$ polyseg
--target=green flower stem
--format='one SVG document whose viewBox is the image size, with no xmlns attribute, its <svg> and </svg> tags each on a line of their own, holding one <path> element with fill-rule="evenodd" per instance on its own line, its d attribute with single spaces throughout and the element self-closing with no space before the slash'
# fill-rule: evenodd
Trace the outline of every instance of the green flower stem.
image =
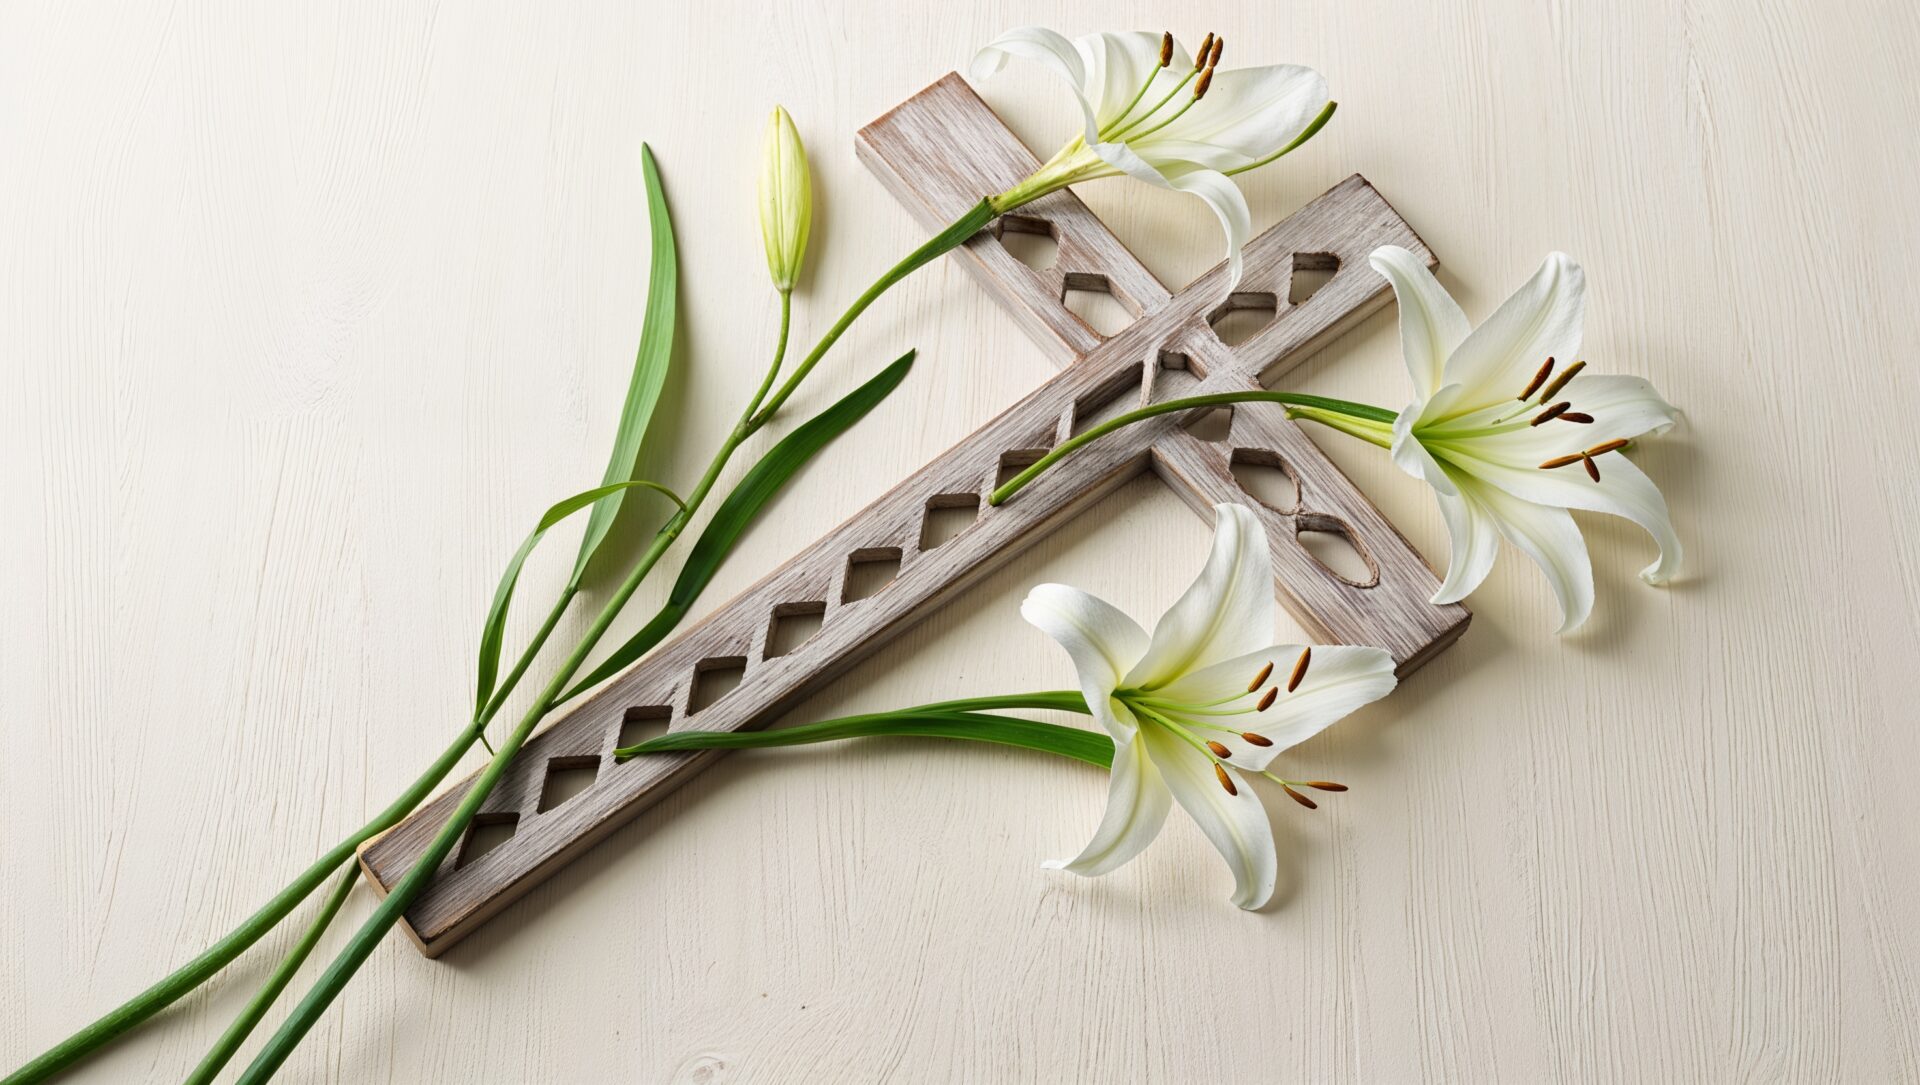
<svg viewBox="0 0 1920 1085">
<path fill-rule="evenodd" d="M 1101 732 L 973 711 L 930 705 L 895 711 L 844 717 L 807 725 L 760 732 L 674 731 L 616 753 L 623 758 L 660 753 L 710 749 L 771 748 L 868 737 L 933 737 L 985 742 L 1051 753 L 1105 768 L 1110 768 L 1114 750 L 1111 738 Z M 1004 699 L 1006 707 L 1038 707 L 1087 711 L 1079 693 L 1062 693 L 1059 701 L 1037 701 L 1031 696 Z"/>
<path fill-rule="evenodd" d="M 1392 448 L 1393 423 L 1360 418 L 1312 407 L 1294 407 L 1287 411 L 1288 417 L 1313 421 L 1384 449 Z"/>
<path fill-rule="evenodd" d="M 1121 428 L 1165 414 L 1246 402 L 1271 402 L 1390 425 L 1396 416 L 1393 412 L 1360 403 L 1306 394 L 1256 390 L 1207 394 L 1170 400 L 1120 415 L 1062 443 L 991 493 L 988 503 L 998 506 L 1060 460 L 1087 444 Z"/>
<path fill-rule="evenodd" d="M 771 388 L 781 368 L 788 345 L 791 321 L 792 298 L 790 289 L 779 290 L 780 300 L 780 312 L 778 337 L 772 363 L 750 402 L 746 413 L 749 418 L 755 415 Z"/>
<path fill-rule="evenodd" d="M 756 428 L 777 412 L 830 348 L 868 307 L 891 287 L 919 268 L 962 244 L 991 222 L 998 213 L 990 200 L 983 200 L 887 271 L 856 299 L 801 362 L 775 395 L 754 416 L 753 423 Z"/>
<path fill-rule="evenodd" d="M 674 731 L 635 745 L 614 750 L 617 761 L 652 753 L 705 749 L 737 749 L 798 745 L 877 733 L 910 733 L 868 729 L 873 725 L 904 718 L 947 719 L 973 716 L 991 709 L 1018 708 L 1046 709 L 1088 713 L 1083 696 L 1077 691 L 1056 691 L 940 702 L 897 711 L 841 717 L 812 724 L 767 731 Z"/>
<path fill-rule="evenodd" d="M 541 626 L 496 690 L 475 722 L 481 742 L 490 755 L 495 752 L 485 736 L 485 729 L 496 716 L 534 659 L 550 637 L 573 600 L 581 590 L 577 581 L 567 584 Z M 676 502 L 683 510 L 686 504 L 675 497 Z"/>
<path fill-rule="evenodd" d="M 357 863 L 350 859 L 335 887 L 300 939 L 288 952 L 265 983 L 186 1079 L 187 1085 L 209 1085 L 238 1049 L 313 950 L 359 880 L 360 872 Z"/>
</svg>

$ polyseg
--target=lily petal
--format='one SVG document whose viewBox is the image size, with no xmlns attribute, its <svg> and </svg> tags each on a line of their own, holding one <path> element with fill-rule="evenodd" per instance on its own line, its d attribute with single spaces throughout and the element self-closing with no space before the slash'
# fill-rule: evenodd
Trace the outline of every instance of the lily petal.
<svg viewBox="0 0 1920 1085">
<path fill-rule="evenodd" d="M 1313 646 L 1308 672 L 1293 693 L 1283 691 L 1291 668 L 1306 646 L 1298 644 L 1277 644 L 1181 677 L 1157 693 L 1167 700 L 1201 705 L 1245 695 L 1248 679 L 1267 664 L 1274 663 L 1273 682 L 1283 690 L 1264 713 L 1218 719 L 1224 725 L 1260 734 L 1273 744 L 1264 748 L 1223 732 L 1209 732 L 1202 737 L 1220 741 L 1234 752 L 1230 762 L 1241 769 L 1264 770 L 1277 754 L 1302 742 L 1362 706 L 1386 695 L 1397 685 L 1391 654 L 1376 648 L 1340 645 Z"/>
<path fill-rule="evenodd" d="M 1435 604 L 1445 604 L 1459 601 L 1478 588 L 1493 567 L 1498 552 L 1499 530 L 1484 504 L 1478 500 L 1469 487 L 1457 487 L 1452 495 L 1436 491 L 1436 497 L 1449 533 L 1450 549 L 1449 565 L 1445 579 L 1430 601 Z"/>
<path fill-rule="evenodd" d="M 1021 607 L 1022 616 L 1061 645 L 1072 660 L 1083 695 L 1093 715 L 1118 742 L 1131 736 L 1136 728 L 1132 715 L 1114 704 L 1111 695 L 1122 678 L 1145 653 L 1150 642 L 1147 633 L 1129 617 L 1110 604 L 1078 589 L 1059 584 L 1041 584 L 1032 589 Z"/>
<path fill-rule="evenodd" d="M 1015 58 L 1036 62 L 1061 76 L 1075 92 L 1083 97 L 1087 82 L 1085 66 L 1080 53 L 1074 42 L 1057 32 L 1045 27 L 1030 26 L 1011 29 L 983 47 L 976 54 L 969 70 L 976 79 L 983 79 L 1000 71 L 1008 59 Z"/>
<path fill-rule="evenodd" d="M 1215 776 L 1213 762 L 1163 728 L 1149 727 L 1142 730 L 1137 741 L 1144 744 L 1173 797 L 1185 808 L 1225 859 L 1236 878 L 1232 902 L 1243 909 L 1261 908 L 1271 897 L 1277 881 L 1277 852 L 1265 809 L 1244 778 L 1231 768 L 1225 769 L 1238 794 L 1228 795 Z"/>
<path fill-rule="evenodd" d="M 1418 400 L 1431 399 L 1441 386 L 1445 362 L 1470 333 L 1471 327 L 1462 309 L 1438 282 L 1423 260 L 1401 246 L 1385 246 L 1375 249 L 1369 260 L 1371 266 L 1390 282 L 1396 296 L 1403 353 Z"/>
<path fill-rule="evenodd" d="M 1455 350 L 1444 367 L 1444 381 L 1464 386 L 1463 408 L 1473 409 L 1514 397 L 1550 355 L 1565 365 L 1573 361 L 1581 340 L 1584 314 L 1584 272 L 1566 253 L 1551 252 L 1537 273 L 1517 290 L 1487 321 L 1470 333 Z"/>
<path fill-rule="evenodd" d="M 1656 486 L 1630 459 L 1616 450 L 1596 458 L 1602 479 L 1596 483 L 1577 469 L 1541 470 L 1532 466 L 1521 468 L 1482 461 L 1462 460 L 1468 470 L 1491 485 L 1522 502 L 1605 513 L 1631 520 L 1648 533 L 1660 548 L 1658 558 L 1639 573 L 1648 584 L 1664 584 L 1679 571 L 1685 552 L 1673 526 L 1666 502 Z"/>
<path fill-rule="evenodd" d="M 1557 632 L 1567 633 L 1581 626 L 1590 614 L 1594 596 L 1591 565 L 1585 542 L 1568 512 L 1521 499 L 1494 485 L 1476 484 L 1471 487 L 1475 498 L 1483 503 L 1502 534 L 1535 561 L 1546 576 L 1562 610 L 1562 623 Z"/>
<path fill-rule="evenodd" d="M 1250 211 L 1243 193 L 1226 175 L 1211 169 L 1165 169 L 1168 185 L 1175 189 L 1198 197 L 1214 212 L 1222 227 L 1226 241 L 1227 279 L 1225 291 L 1229 293 L 1239 285 L 1243 270 L 1243 249 L 1251 238 L 1252 226 Z"/>
<path fill-rule="evenodd" d="M 1323 109 L 1329 98 L 1325 77 L 1311 68 L 1285 64 L 1215 71 L 1205 97 L 1166 126 L 1139 140 L 1143 155 L 1152 161 L 1160 148 L 1178 149 L 1181 159 L 1222 171 L 1257 162 L 1292 142 Z M 1168 104 L 1169 111 L 1183 103 L 1176 101 Z"/>
<path fill-rule="evenodd" d="M 1278 610 L 1271 581 L 1271 556 L 1267 535 L 1256 514 L 1246 506 L 1226 503 L 1215 505 L 1216 523 L 1209 559 L 1192 585 L 1158 622 L 1147 650 L 1121 679 L 1120 686 L 1154 689 L 1186 673 L 1245 654 L 1269 642 Z"/>
<path fill-rule="evenodd" d="M 1107 873 L 1128 862 L 1156 838 L 1171 807 L 1171 793 L 1162 778 L 1161 772 L 1146 750 L 1142 738 L 1137 735 L 1124 741 L 1117 739 L 1106 810 L 1094 836 L 1078 856 L 1070 860 L 1047 860 L 1042 866 L 1091 877 Z"/>
</svg>

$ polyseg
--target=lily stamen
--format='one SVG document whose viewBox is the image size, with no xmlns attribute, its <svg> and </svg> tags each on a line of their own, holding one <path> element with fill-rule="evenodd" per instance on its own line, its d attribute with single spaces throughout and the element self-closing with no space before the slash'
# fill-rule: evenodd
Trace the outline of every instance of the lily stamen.
<svg viewBox="0 0 1920 1085">
<path fill-rule="evenodd" d="M 1582 412 L 1566 411 L 1561 414 L 1559 420 L 1572 423 L 1590 424 L 1595 421 L 1594 416 Z"/>
<path fill-rule="evenodd" d="M 1542 391 L 1540 398 L 1542 402 L 1550 401 L 1553 396 L 1568 384 L 1587 364 L 1583 359 L 1575 363 L 1565 371 L 1550 385 Z"/>
<path fill-rule="evenodd" d="M 1253 732 L 1242 732 L 1240 737 L 1251 744 L 1261 747 L 1271 747 L 1273 744 L 1272 740 L 1260 734 Z"/>
<path fill-rule="evenodd" d="M 1317 803 L 1294 789 L 1290 784 L 1282 783 L 1283 790 L 1295 801 L 1308 809 L 1313 810 L 1317 809 Z"/>
<path fill-rule="evenodd" d="M 1521 402 L 1525 402 L 1531 399 L 1534 393 L 1543 385 L 1554 369 L 1555 357 L 1549 356 L 1525 387 L 1524 391 L 1516 398 Z"/>
<path fill-rule="evenodd" d="M 1214 768 L 1218 780 L 1223 789 L 1231 796 L 1238 796 L 1237 788 L 1223 766 L 1216 761 Z"/>
<path fill-rule="evenodd" d="M 1247 687 L 1246 692 L 1250 694 L 1255 692 L 1264 684 L 1274 668 L 1273 661 L 1268 661 L 1257 673 Z"/>
<path fill-rule="evenodd" d="M 1196 69 L 1207 66 L 1209 55 L 1214 45 L 1215 37 L 1214 32 L 1208 32 L 1195 56 L 1194 65 Z"/>
<path fill-rule="evenodd" d="M 1309 646 L 1304 648 L 1291 674 L 1286 687 L 1288 693 L 1295 692 L 1306 675 L 1311 659 L 1313 649 Z"/>
<path fill-rule="evenodd" d="M 1221 36 L 1214 39 L 1205 65 L 1210 68 L 1217 67 L 1221 59 L 1225 37 Z"/>
<path fill-rule="evenodd" d="M 1278 686 L 1268 689 L 1256 706 L 1255 712 L 1265 712 L 1273 703 L 1277 697 L 1278 693 Z"/>
<path fill-rule="evenodd" d="M 1561 401 L 1549 407 L 1531 420 L 1529 424 L 1533 426 L 1539 426 L 1560 416 L 1571 408 L 1571 403 L 1567 401 Z"/>
<path fill-rule="evenodd" d="M 1591 480 L 1596 483 L 1601 482 L 1601 475 L 1597 464 L 1590 454 L 1582 452 L 1581 459 L 1584 467 Z"/>
<path fill-rule="evenodd" d="M 1103 140 L 1132 116 L 1134 108 L 1138 105 L 1163 70 L 1170 66 L 1172 55 L 1173 39 L 1171 33 L 1163 31 L 1162 40 L 1157 68 L 1149 72 L 1146 79 L 1123 111 L 1112 121 L 1100 129 L 1098 134 Z"/>
<path fill-rule="evenodd" d="M 1328 792 L 1344 792 L 1350 789 L 1346 785 L 1324 780 L 1320 781 L 1305 781 L 1305 786 Z"/>
<path fill-rule="evenodd" d="M 1552 470 L 1567 466 L 1580 461 L 1591 453 L 1576 453 L 1554 458 L 1541 463 L 1538 469 L 1545 470 Z"/>
<path fill-rule="evenodd" d="M 1595 457 L 1624 448 L 1631 443 L 1629 439 L 1619 438 L 1597 444 L 1586 450 L 1585 455 Z"/>
<path fill-rule="evenodd" d="M 1214 740 L 1207 740 L 1206 745 L 1218 758 L 1227 759 L 1232 756 L 1232 751 L 1222 743 Z"/>
</svg>

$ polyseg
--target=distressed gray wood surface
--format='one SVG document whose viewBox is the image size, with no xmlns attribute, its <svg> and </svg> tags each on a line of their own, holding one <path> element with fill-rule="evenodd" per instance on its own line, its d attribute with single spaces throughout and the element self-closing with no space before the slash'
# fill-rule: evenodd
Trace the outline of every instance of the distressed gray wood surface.
<svg viewBox="0 0 1920 1085">
<path fill-rule="evenodd" d="M 1062 372 L 754 586 L 663 646 L 528 742 L 485 803 L 475 827 L 406 914 L 405 925 L 421 951 L 436 955 L 718 757 L 717 753 L 612 761 L 628 718 L 708 730 L 760 727 L 1151 463 L 1198 510 L 1231 499 L 1262 509 L 1275 559 L 1279 597 L 1306 626 L 1329 641 L 1386 646 L 1407 671 L 1458 636 L 1469 620 L 1465 608 L 1427 603 L 1438 582 L 1419 556 L 1311 442 L 1276 410 L 1238 406 L 1222 440 L 1203 440 L 1172 414 L 1119 432 L 1080 451 L 999 508 L 985 503 L 1007 464 L 1020 464 L 1104 414 L 1157 399 L 1251 387 L 1280 372 L 1389 299 L 1385 283 L 1365 265 L 1366 253 L 1385 243 L 1426 251 L 1413 231 L 1356 175 L 1249 243 L 1234 303 L 1272 303 L 1272 322 L 1229 348 L 1210 323 L 1229 308 L 1222 265 L 1174 297 L 1070 193 L 1056 193 L 1020 211 L 1019 227 L 1052 232 L 1060 247 L 1053 269 L 1036 274 L 987 232 L 968 244 L 965 258 L 993 295 L 1065 367 Z M 935 229 L 1039 165 L 957 75 L 948 75 L 861 132 L 858 145 L 865 160 Z M 461 783 L 361 850 L 364 870 L 382 888 L 406 874 L 467 788 Z M 1062 303 L 1067 285 L 1109 290 L 1136 319 L 1110 338 L 1095 333 Z M 1296 500 L 1279 508 L 1244 493 L 1231 471 L 1234 458 L 1259 457 L 1294 480 Z M 1365 565 L 1366 574 L 1349 580 L 1322 563 L 1298 539 L 1308 529 L 1345 538 Z M 769 652 L 769 636 L 781 615 L 819 613 L 819 631 L 783 655 Z M 1302 259 L 1334 273 L 1309 296 L 1288 304 L 1293 270 Z M 592 773 L 586 788 L 557 806 L 542 800 L 553 779 Z M 898 571 L 870 596 L 857 597 L 864 564 Z M 705 687 L 723 674 L 739 685 L 708 705 Z M 951 539 L 937 533 L 949 520 L 972 517 Z"/>
</svg>

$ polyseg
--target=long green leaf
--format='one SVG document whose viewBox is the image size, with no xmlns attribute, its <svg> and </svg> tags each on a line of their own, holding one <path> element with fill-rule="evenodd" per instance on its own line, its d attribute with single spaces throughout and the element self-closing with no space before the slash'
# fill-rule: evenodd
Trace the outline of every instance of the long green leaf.
<svg viewBox="0 0 1920 1085">
<path fill-rule="evenodd" d="M 880 736 L 949 738 L 993 743 L 1056 754 L 1105 768 L 1111 766 L 1114 748 L 1111 738 L 1104 733 L 988 713 L 911 710 L 852 717 L 763 732 L 675 731 L 615 752 L 622 758 L 673 751 L 775 747 Z"/>
<path fill-rule="evenodd" d="M 596 503 L 637 486 L 672 494 L 657 484 L 644 480 L 630 480 L 601 486 L 570 496 L 549 508 L 509 562 L 498 585 L 484 625 L 479 652 L 475 719 L 479 718 L 488 705 L 498 673 L 507 614 L 524 562 L 550 528 L 581 509 Z"/>
<path fill-rule="evenodd" d="M 644 438 L 668 373 L 675 334 L 677 295 L 677 252 L 672 222 L 652 152 L 644 143 L 641 152 L 648 208 L 651 255 L 645 316 L 630 383 L 603 485 L 631 479 Z M 624 501 L 618 497 L 595 508 L 588 524 L 569 584 L 577 586 L 612 526 Z"/>
<path fill-rule="evenodd" d="M 733 488 L 696 541 L 661 610 L 646 625 L 558 699 L 560 704 L 627 667 L 666 637 L 685 615 L 761 508 L 815 454 L 881 402 L 903 381 L 916 355 L 911 350 L 856 389 L 794 430 L 769 450 Z"/>
</svg>

